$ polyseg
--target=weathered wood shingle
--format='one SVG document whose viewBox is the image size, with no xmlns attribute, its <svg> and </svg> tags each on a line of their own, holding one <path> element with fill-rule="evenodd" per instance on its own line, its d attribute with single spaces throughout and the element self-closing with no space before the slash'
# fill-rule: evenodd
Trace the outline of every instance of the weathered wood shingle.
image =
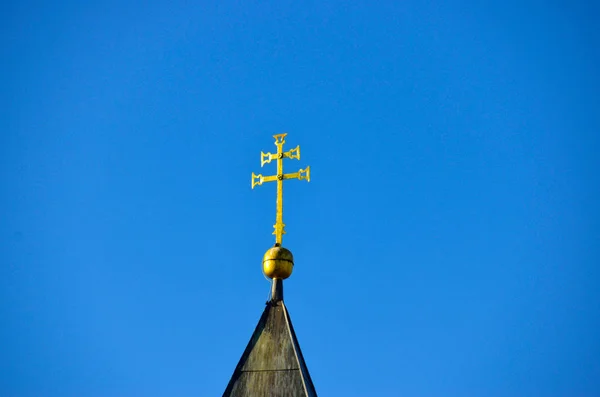
<svg viewBox="0 0 600 397">
<path fill-rule="evenodd" d="M 304 360 L 288 313 L 283 301 L 269 301 L 223 395 L 234 397 L 316 397 L 317 395 Z"/>
</svg>

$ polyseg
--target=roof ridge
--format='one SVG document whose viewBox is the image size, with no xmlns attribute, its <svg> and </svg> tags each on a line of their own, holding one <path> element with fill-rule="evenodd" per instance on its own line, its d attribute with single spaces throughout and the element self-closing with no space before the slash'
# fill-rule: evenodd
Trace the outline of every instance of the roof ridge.
<svg viewBox="0 0 600 397">
<path fill-rule="evenodd" d="M 285 305 L 283 301 L 280 303 L 282 303 L 284 314 L 292 342 L 293 347 L 297 362 L 300 368 L 301 376 L 302 383 L 307 396 L 312 397 L 316 397 L 316 392 L 309 373 L 296 336 L 289 314 Z"/>
</svg>

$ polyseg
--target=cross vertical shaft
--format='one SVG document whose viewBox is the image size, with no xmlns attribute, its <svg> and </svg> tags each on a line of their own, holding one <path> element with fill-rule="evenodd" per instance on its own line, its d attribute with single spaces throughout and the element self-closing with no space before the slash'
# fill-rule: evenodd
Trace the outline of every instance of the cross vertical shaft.
<svg viewBox="0 0 600 397">
<path fill-rule="evenodd" d="M 256 175 L 252 172 L 252 188 L 257 185 L 262 185 L 263 182 L 277 181 L 276 220 L 273 233 L 276 237 L 276 245 L 282 246 L 282 237 L 285 232 L 285 225 L 283 222 L 283 181 L 287 179 L 297 179 L 310 181 L 310 166 L 300 170 L 296 173 L 284 174 L 283 169 L 283 158 L 294 159 L 300 159 L 300 148 L 299 146 L 284 153 L 283 147 L 285 140 L 286 134 L 274 135 L 276 148 L 278 152 L 274 154 L 261 152 L 261 168 L 264 164 L 269 163 L 273 160 L 277 160 L 277 174 L 265 177 L 262 174 Z"/>
<path fill-rule="evenodd" d="M 284 230 L 285 225 L 283 222 L 283 153 L 284 136 L 280 142 L 275 135 L 277 148 L 278 149 L 277 156 L 277 189 L 276 212 L 276 224 L 274 225 L 275 231 L 274 231 L 276 238 L 276 244 L 281 245 L 282 243 L 282 237 Z"/>
</svg>

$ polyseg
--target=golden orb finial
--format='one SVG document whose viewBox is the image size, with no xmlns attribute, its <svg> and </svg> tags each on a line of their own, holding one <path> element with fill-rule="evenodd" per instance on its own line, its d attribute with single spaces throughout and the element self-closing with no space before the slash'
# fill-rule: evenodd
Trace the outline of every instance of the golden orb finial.
<svg viewBox="0 0 600 397">
<path fill-rule="evenodd" d="M 289 277 L 293 270 L 293 255 L 289 250 L 277 244 L 268 250 L 263 257 L 263 273 L 268 277 L 272 279 L 285 279 Z"/>
</svg>

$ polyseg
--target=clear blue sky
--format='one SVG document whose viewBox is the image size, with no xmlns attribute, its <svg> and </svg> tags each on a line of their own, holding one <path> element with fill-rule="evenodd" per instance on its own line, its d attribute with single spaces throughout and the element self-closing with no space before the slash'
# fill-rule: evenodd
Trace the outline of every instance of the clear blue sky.
<svg viewBox="0 0 600 397">
<path fill-rule="evenodd" d="M 286 283 L 286 301 L 317 390 L 323 396 L 600 396 L 600 245 L 598 162 L 600 119 L 599 7 L 591 2 L 500 1 L 485 5 L 466 1 L 295 2 L 287 1 L 50 2 L 8 1 L 1 6 L 0 187 L 0 395 L 8 397 L 109 397 L 216 396 L 222 393 L 263 310 L 269 287 L 261 272 L 261 256 L 273 243 L 275 185 L 250 189 L 250 172 L 274 173 L 275 165 L 260 169 L 260 151 L 274 151 L 272 134 L 288 132 L 288 148 L 301 144 L 303 159 L 286 163 L 289 172 L 311 165 L 312 181 L 286 183 L 284 244 L 295 254 L 295 272 Z"/>
</svg>

